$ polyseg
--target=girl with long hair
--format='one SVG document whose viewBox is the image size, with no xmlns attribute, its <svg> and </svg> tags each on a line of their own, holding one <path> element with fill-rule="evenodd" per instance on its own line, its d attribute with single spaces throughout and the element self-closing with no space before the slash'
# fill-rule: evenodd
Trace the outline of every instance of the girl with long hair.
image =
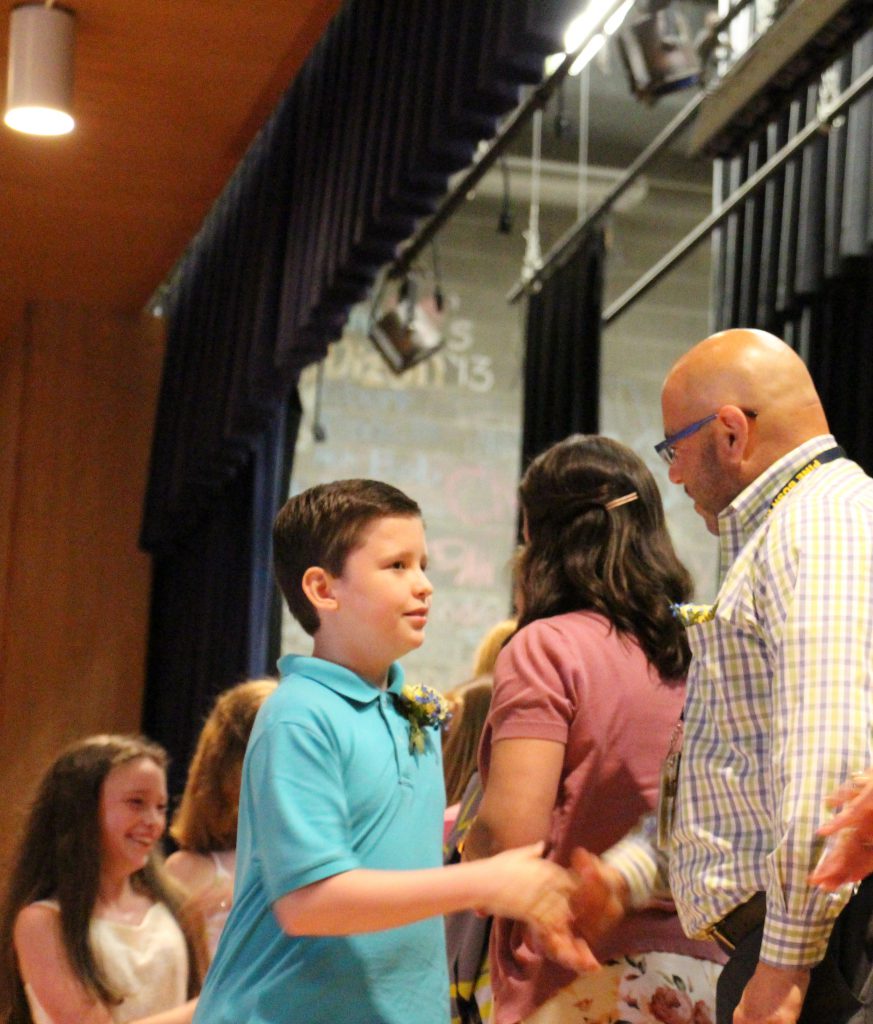
<svg viewBox="0 0 873 1024">
<path fill-rule="evenodd" d="M 190 893 L 190 904 L 204 919 L 210 958 L 214 953 L 231 905 L 235 870 L 237 825 L 242 766 L 248 740 L 258 710 L 277 685 L 276 679 L 264 678 L 241 683 L 223 692 L 217 699 L 201 731 L 189 771 L 181 801 L 169 831 L 180 848 L 168 858 L 167 869 Z"/>
<path fill-rule="evenodd" d="M 600 853 L 624 836 L 656 801 L 660 768 L 680 719 L 689 650 L 671 606 L 689 599 L 692 581 L 674 551 L 666 526 L 658 489 L 646 465 L 627 447 L 606 437 L 575 435 L 553 446 L 530 464 L 520 486 L 525 542 L 517 564 L 518 630 L 498 657 L 491 707 L 480 750 L 480 769 L 485 790 L 479 813 L 467 836 L 463 857 L 471 859 L 539 840 L 547 841 L 547 857 L 566 867 L 576 846 Z M 490 941 L 496 1024 L 597 1024 L 618 1019 L 638 1023 L 674 1019 L 660 1014 L 668 1008 L 699 1024 L 712 1018 L 719 955 L 715 946 L 686 940 L 670 904 L 632 913 L 595 948 L 604 970 L 579 977 L 545 957 L 523 925 L 497 918 Z"/>
<path fill-rule="evenodd" d="M 59 756 L 43 776 L 28 816 L 9 880 L 0 923 L 0 1019 L 8 1024 L 121 1024 L 186 1024 L 192 1019 L 204 961 L 202 935 L 180 910 L 181 896 L 164 873 L 158 848 L 166 825 L 166 755 L 162 747 L 136 736 L 98 735 L 74 743 Z"/>
</svg>

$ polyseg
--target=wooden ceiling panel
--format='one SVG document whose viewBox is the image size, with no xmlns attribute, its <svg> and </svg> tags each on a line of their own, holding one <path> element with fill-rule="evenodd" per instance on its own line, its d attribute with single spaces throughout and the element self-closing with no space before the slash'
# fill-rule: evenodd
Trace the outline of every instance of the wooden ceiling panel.
<svg viewBox="0 0 873 1024">
<path fill-rule="evenodd" d="M 30 139 L 0 125 L 0 340 L 6 337 L 28 301 L 51 298 L 134 311 L 142 306 L 177 259 L 245 151 L 339 7 L 339 0 L 69 0 L 77 15 L 74 110 L 78 126 L 72 135 L 55 139 Z M 0 18 L 0 51 L 5 82 L 9 15 Z"/>
</svg>

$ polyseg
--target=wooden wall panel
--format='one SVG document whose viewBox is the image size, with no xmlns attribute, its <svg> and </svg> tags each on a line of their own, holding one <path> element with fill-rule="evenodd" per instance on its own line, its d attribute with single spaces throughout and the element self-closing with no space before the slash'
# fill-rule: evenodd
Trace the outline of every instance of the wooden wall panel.
<svg viewBox="0 0 873 1024">
<path fill-rule="evenodd" d="M 1 339 L 0 350 L 0 623 L 4 622 L 4 609 L 8 598 L 10 559 L 10 549 L 12 542 L 13 517 L 12 513 L 16 498 L 16 470 L 19 451 L 18 439 L 20 432 L 23 391 L 25 349 L 23 344 L 24 324 L 20 323 L 10 337 Z M 0 681 L 3 677 L 2 659 L 4 651 L 0 636 Z M 2 711 L 2 689 L 0 689 L 0 714 Z"/>
<path fill-rule="evenodd" d="M 0 462 L 0 500 L 9 498 L 0 515 L 0 553 L 4 553 L 5 604 L 0 606 L 0 782 L 8 796 L 0 805 L 0 858 L 5 859 L 17 831 L 15 823 L 41 769 L 68 740 L 99 731 L 136 731 L 140 720 L 150 587 L 150 562 L 137 545 L 163 346 L 162 323 L 148 316 L 136 317 L 47 302 L 33 307 L 20 333 L 20 357 L 2 377 L 4 406 L 6 389 L 20 397 L 18 421 L 3 411 L 4 452 Z M 5 451 L 8 424 L 14 453 Z"/>
</svg>

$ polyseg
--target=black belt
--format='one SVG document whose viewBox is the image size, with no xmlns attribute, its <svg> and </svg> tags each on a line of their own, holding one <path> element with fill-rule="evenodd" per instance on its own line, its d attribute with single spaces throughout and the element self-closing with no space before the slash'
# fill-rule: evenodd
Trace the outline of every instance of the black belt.
<svg viewBox="0 0 873 1024">
<path fill-rule="evenodd" d="M 763 924 L 766 916 L 766 893 L 758 892 L 748 900 L 734 909 L 710 929 L 709 933 L 722 949 L 729 954 L 733 952 L 739 943 L 757 928 Z"/>
</svg>

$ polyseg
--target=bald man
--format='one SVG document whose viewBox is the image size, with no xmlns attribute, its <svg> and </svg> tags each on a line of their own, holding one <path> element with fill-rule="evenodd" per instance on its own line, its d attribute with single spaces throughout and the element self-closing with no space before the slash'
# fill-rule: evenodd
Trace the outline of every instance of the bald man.
<svg viewBox="0 0 873 1024">
<path fill-rule="evenodd" d="M 757 330 L 729 330 L 705 339 L 674 364 L 661 391 L 665 439 L 655 448 L 668 464 L 670 481 L 683 487 L 719 544 L 722 581 L 715 604 L 687 618 L 692 657 L 684 717 L 684 739 L 669 849 L 669 882 L 687 934 L 716 938 L 729 957 L 718 986 L 718 1024 L 828 1024 L 867 1020 L 839 971 L 865 972 L 871 963 L 865 941 L 867 919 L 873 911 L 873 894 L 844 887 L 830 896 L 808 883 L 824 842 L 816 833 L 828 794 L 848 775 L 873 761 L 873 481 L 836 445 L 809 373 L 799 356 L 779 339 Z M 632 902 L 644 900 L 656 866 L 639 835 L 604 856 L 615 889 Z"/>
</svg>

